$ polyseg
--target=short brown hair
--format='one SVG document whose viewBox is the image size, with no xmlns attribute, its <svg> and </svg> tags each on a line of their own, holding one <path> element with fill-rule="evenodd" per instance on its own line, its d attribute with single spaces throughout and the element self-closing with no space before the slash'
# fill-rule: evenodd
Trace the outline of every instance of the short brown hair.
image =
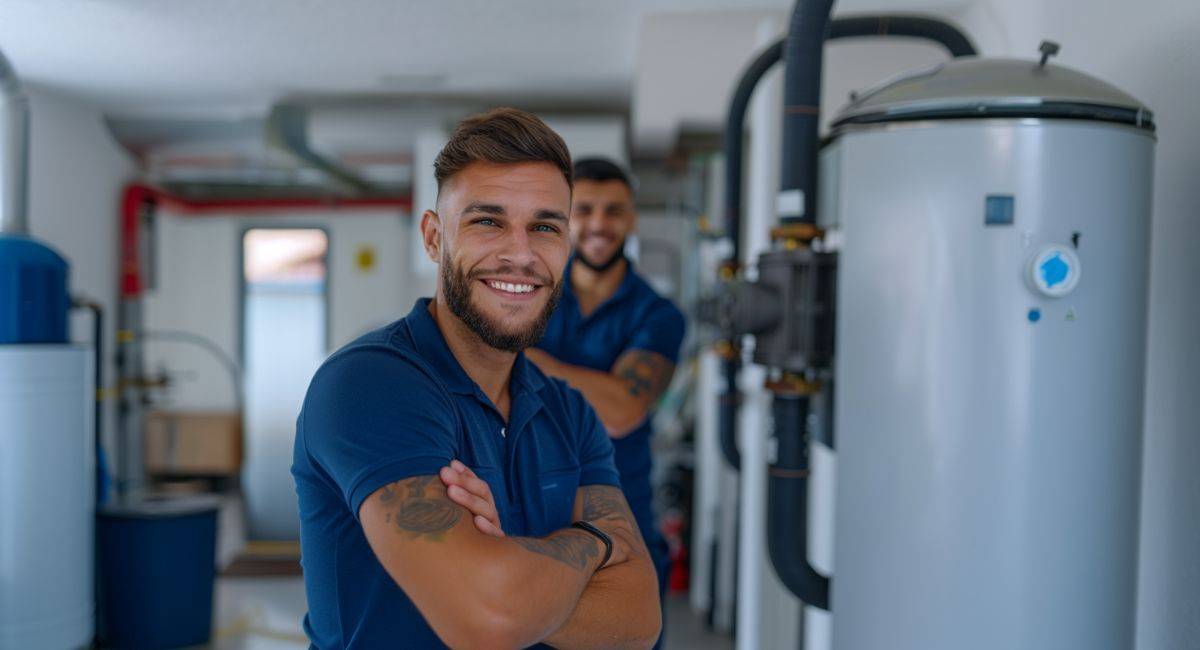
<svg viewBox="0 0 1200 650">
<path fill-rule="evenodd" d="M 462 120 L 434 161 L 435 177 L 440 191 L 446 180 L 472 163 L 480 161 L 502 164 L 529 162 L 548 162 L 560 169 L 569 187 L 573 184 L 572 164 L 569 152 L 563 139 L 535 115 L 515 108 L 501 107 Z"/>
</svg>

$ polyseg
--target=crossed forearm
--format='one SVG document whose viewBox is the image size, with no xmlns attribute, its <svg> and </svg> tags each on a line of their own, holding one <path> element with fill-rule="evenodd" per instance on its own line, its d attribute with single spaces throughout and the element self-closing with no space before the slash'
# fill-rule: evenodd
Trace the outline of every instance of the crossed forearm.
<svg viewBox="0 0 1200 650">
<path fill-rule="evenodd" d="M 503 579 L 495 583 L 476 585 L 499 597 L 504 604 L 517 606 L 505 616 L 521 620 L 520 645 L 540 641 L 562 649 L 617 648 L 646 648 L 653 645 L 659 634 L 661 616 L 655 571 L 635 520 L 619 488 L 595 484 L 581 488 L 577 497 L 576 517 L 593 523 L 611 536 L 614 550 L 610 566 L 595 570 L 603 561 L 600 544 L 590 534 L 574 529 L 563 529 L 542 538 L 518 537 L 492 538 L 509 542 L 527 552 L 524 557 L 487 558 L 489 564 L 504 562 Z M 582 582 L 556 578 L 548 585 L 542 582 L 556 570 L 561 573 L 564 566 L 574 579 L 583 577 Z M 560 566 L 546 568 L 543 557 Z"/>
<path fill-rule="evenodd" d="M 443 641 L 454 647 L 523 647 L 534 644 L 563 626 L 602 560 L 602 544 L 584 530 L 563 529 L 541 538 L 515 537 L 499 538 L 479 533 L 465 509 L 449 500 L 437 477 L 423 476 L 389 484 L 366 502 L 360 518 L 373 549 L 386 570 L 411 599 Z"/>
<path fill-rule="evenodd" d="M 655 569 L 632 514 L 618 488 L 606 486 L 590 486 L 583 489 L 582 515 L 584 519 L 596 521 L 624 520 L 630 525 L 618 529 L 619 542 L 631 549 L 625 562 L 598 571 L 590 580 L 565 624 L 544 640 L 548 645 L 565 650 L 579 650 L 607 648 L 650 648 L 657 640 L 661 626 L 661 613 Z"/>
<path fill-rule="evenodd" d="M 480 557 L 482 562 L 499 564 L 501 568 L 491 586 L 494 606 L 521 629 L 522 644 L 532 644 L 546 637 L 550 632 L 563 626 L 595 576 L 597 568 L 603 560 L 601 547 L 590 534 L 576 529 L 564 529 L 541 538 L 523 537 L 509 537 L 498 541 L 508 547 L 494 558 Z M 483 590 L 486 585 L 477 585 Z"/>
<path fill-rule="evenodd" d="M 593 576 L 566 622 L 543 642 L 561 650 L 583 650 L 607 648 L 647 648 L 654 645 L 661 625 L 661 615 L 653 567 L 646 558 L 635 558 L 625 563 L 601 570 Z"/>
</svg>

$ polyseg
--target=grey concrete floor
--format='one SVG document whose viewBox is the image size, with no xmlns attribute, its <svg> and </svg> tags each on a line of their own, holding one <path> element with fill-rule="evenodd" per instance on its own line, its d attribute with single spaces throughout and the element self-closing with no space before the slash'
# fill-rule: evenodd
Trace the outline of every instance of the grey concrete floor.
<svg viewBox="0 0 1200 650">
<path fill-rule="evenodd" d="M 216 583 L 215 630 L 212 644 L 208 647 L 218 650 L 295 650 L 308 648 L 301 626 L 301 619 L 307 610 L 302 577 L 274 577 L 244 578 L 220 577 Z M 668 598 L 666 650 L 727 650 L 732 648 L 732 639 L 708 631 L 701 620 L 690 611 L 686 597 L 677 596 Z"/>
</svg>

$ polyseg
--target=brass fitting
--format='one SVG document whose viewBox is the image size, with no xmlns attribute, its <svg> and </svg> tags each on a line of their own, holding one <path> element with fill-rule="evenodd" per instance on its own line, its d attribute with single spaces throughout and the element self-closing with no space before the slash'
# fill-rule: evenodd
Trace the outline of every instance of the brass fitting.
<svg viewBox="0 0 1200 650">
<path fill-rule="evenodd" d="M 714 345 L 714 352 L 721 358 L 727 360 L 734 359 L 739 356 L 739 349 L 731 341 L 725 340 L 719 340 Z"/>
<path fill-rule="evenodd" d="M 824 230 L 813 224 L 805 223 L 792 223 L 778 226 L 772 229 L 770 233 L 772 240 L 781 241 L 786 249 L 791 250 L 809 245 L 811 241 L 824 235 Z"/>
<path fill-rule="evenodd" d="M 790 396 L 803 396 L 812 395 L 820 392 L 822 385 L 819 380 L 810 381 L 799 375 L 791 373 L 786 373 L 775 379 L 768 379 L 763 383 L 766 389 L 776 394 Z"/>
<path fill-rule="evenodd" d="M 735 279 L 740 269 L 740 264 L 733 261 L 727 261 L 722 263 L 718 270 L 718 275 L 721 280 L 728 281 Z"/>
</svg>

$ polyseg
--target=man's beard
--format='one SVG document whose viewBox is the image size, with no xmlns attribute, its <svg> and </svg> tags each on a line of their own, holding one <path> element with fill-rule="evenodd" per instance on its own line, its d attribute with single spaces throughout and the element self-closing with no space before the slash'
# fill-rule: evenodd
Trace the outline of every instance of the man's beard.
<svg viewBox="0 0 1200 650">
<path fill-rule="evenodd" d="M 578 260 L 586 267 L 597 273 L 602 273 L 606 271 L 616 264 L 619 260 L 623 259 L 626 239 L 622 239 L 612 255 L 601 263 L 595 263 L 587 258 L 581 249 L 577 249 L 576 259 Z"/>
<path fill-rule="evenodd" d="M 472 283 L 482 275 L 523 275 L 542 278 L 530 269 L 520 273 L 509 267 L 466 273 L 461 267 L 453 265 L 447 254 L 443 254 L 441 267 L 442 281 L 446 302 L 451 312 L 488 346 L 502 351 L 517 352 L 533 346 L 540 341 L 559 300 L 562 284 L 561 280 L 552 287 L 550 295 L 542 311 L 530 326 L 522 331 L 513 333 L 503 331 L 500 325 L 476 308 L 471 299 Z M 549 286 L 547 281 L 542 286 Z"/>
</svg>

